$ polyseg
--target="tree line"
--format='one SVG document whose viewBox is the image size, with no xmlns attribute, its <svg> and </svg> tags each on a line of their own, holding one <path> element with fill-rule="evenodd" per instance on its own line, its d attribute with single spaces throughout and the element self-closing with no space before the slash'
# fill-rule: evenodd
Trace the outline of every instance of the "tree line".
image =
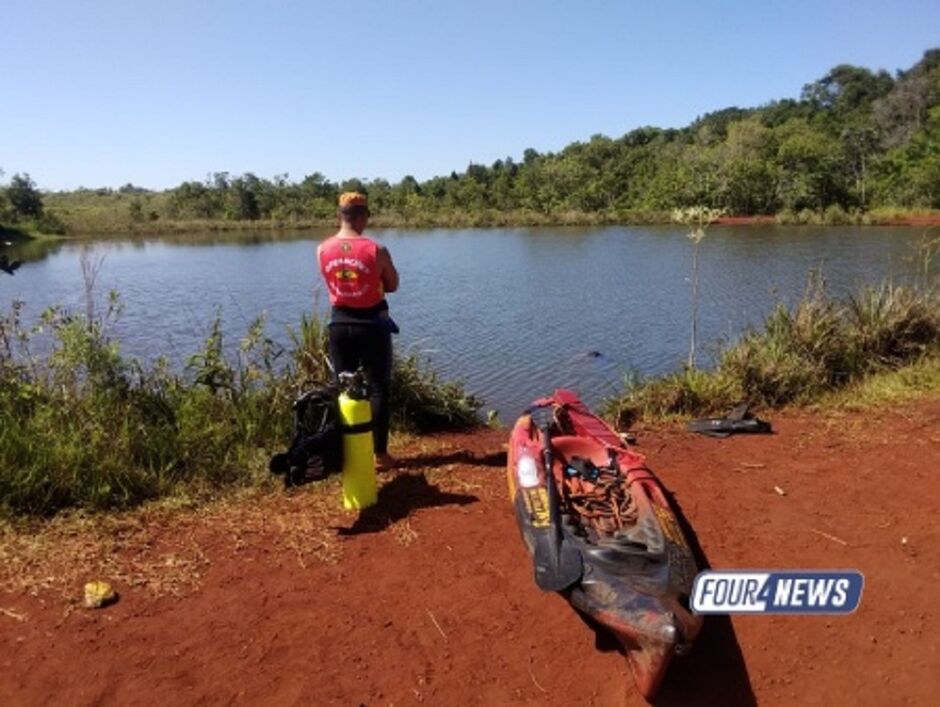
<svg viewBox="0 0 940 707">
<path fill-rule="evenodd" d="M 574 214 L 595 214 L 612 221 L 645 212 L 660 212 L 695 205 L 746 215 L 837 209 L 848 212 L 877 208 L 940 209 L 940 49 L 930 49 L 912 68 L 892 74 L 841 64 L 804 88 L 799 99 L 781 99 L 756 108 L 728 108 L 707 114 L 681 129 L 640 127 L 616 139 L 599 134 L 554 153 L 526 149 L 519 160 L 508 157 L 488 165 L 471 163 L 464 171 L 420 181 L 409 175 L 394 184 L 385 179 L 333 181 L 316 172 L 296 182 L 283 175 L 268 179 L 251 174 L 214 173 L 204 181 L 188 181 L 163 192 L 153 192 L 128 184 L 118 190 L 80 190 L 64 196 L 78 199 L 91 194 L 119 197 L 131 221 L 207 219 L 238 221 L 272 220 L 289 222 L 333 220 L 337 195 L 347 189 L 366 192 L 375 215 L 397 223 L 446 222 L 454 217 L 493 214 L 531 215 L 543 220 L 562 220 Z"/>
<path fill-rule="evenodd" d="M 35 183 L 28 174 L 14 174 L 7 185 L 0 189 L 0 229 L 12 228 L 13 229 L 24 228 L 28 230 L 41 230 L 52 233 L 58 233 L 64 231 L 64 226 L 56 217 L 45 210 L 42 195 Z M 4 172 L 0 170 L 0 178 Z"/>
</svg>

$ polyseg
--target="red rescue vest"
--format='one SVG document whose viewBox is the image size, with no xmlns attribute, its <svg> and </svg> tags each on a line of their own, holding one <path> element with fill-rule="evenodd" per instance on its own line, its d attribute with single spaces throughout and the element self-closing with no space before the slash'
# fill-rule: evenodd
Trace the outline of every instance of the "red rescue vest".
<svg viewBox="0 0 940 707">
<path fill-rule="evenodd" d="M 383 300 L 384 294 L 377 261 L 378 244 L 366 237 L 342 237 L 334 236 L 324 241 L 319 250 L 319 262 L 320 270 L 328 289 L 331 303 L 335 307 L 347 307 L 362 309 L 373 307 Z"/>
</svg>

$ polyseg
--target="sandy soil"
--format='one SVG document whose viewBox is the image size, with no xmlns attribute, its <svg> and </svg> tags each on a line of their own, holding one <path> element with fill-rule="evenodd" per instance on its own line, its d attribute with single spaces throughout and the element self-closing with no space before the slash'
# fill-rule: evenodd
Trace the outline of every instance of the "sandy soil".
<svg viewBox="0 0 940 707">
<path fill-rule="evenodd" d="M 507 501 L 503 471 L 505 432 L 488 431 L 412 443 L 400 451 L 408 466 L 384 476 L 379 506 L 359 517 L 336 510 L 336 485 L 256 497 L 213 512 L 148 513 L 109 528 L 82 558 L 122 593 L 118 604 L 95 612 L 74 607 L 86 575 L 60 582 L 41 573 L 74 559 L 67 536 L 45 556 L 7 565 L 38 576 L 35 585 L 18 587 L 7 576 L 0 597 L 0 705 L 272 704 L 351 705 L 642 705 L 622 656 L 582 621 L 559 596 L 538 592 Z M 940 400 L 886 412 L 819 417 L 797 412 L 773 418 L 776 435 L 719 440 L 693 436 L 675 427 L 639 431 L 640 448 L 678 501 L 710 563 L 717 568 L 858 568 L 867 582 L 858 613 L 841 617 L 710 617 L 691 655 L 674 661 L 658 701 L 662 704 L 862 705 L 931 704 L 940 692 L 938 601 L 940 594 Z"/>
</svg>

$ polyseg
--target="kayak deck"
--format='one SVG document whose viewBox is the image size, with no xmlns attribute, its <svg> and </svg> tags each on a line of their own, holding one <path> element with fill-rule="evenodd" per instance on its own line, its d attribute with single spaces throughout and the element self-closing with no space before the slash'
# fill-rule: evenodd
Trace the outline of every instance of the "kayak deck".
<svg viewBox="0 0 940 707">
<path fill-rule="evenodd" d="M 553 429 L 549 436 L 551 469 L 546 471 L 540 451 L 544 436 L 527 414 L 519 418 L 511 431 L 507 467 L 509 487 L 522 537 L 532 554 L 543 536 L 551 531 L 547 509 L 542 507 L 548 483 L 553 483 L 561 500 L 560 541 L 569 550 L 575 547 L 583 559 L 582 575 L 561 592 L 572 606 L 615 637 L 625 653 L 640 692 L 647 698 L 654 696 L 674 655 L 688 651 L 702 625 L 702 617 L 690 613 L 687 602 L 698 567 L 663 488 L 646 464 L 645 457 L 629 447 L 604 421 L 594 415 L 570 391 L 557 391 L 553 397 L 536 401 L 536 406 L 553 405 Z"/>
</svg>

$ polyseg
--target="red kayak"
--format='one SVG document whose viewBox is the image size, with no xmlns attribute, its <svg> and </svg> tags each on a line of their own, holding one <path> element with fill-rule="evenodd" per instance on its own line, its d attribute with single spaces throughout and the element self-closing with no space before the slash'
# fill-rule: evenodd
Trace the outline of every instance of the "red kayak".
<svg viewBox="0 0 940 707">
<path fill-rule="evenodd" d="M 659 481 L 647 467 L 644 456 L 632 450 L 610 426 L 589 411 L 573 392 L 559 389 L 551 397 L 538 400 L 514 425 L 510 439 L 507 471 L 510 494 L 524 542 L 533 558 L 536 584 L 544 590 L 561 592 L 576 609 L 613 634 L 623 647 L 639 691 L 648 699 L 656 693 L 673 655 L 687 652 L 702 626 L 702 617 L 690 613 L 688 601 L 698 566 Z"/>
</svg>

